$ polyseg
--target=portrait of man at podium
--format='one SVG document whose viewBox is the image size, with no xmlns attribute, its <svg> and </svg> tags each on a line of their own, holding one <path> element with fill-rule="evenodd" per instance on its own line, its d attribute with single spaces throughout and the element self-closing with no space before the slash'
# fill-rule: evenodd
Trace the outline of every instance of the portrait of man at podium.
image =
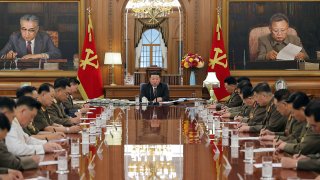
<svg viewBox="0 0 320 180">
<path fill-rule="evenodd" d="M 285 47 L 290 43 L 300 47 L 302 47 L 302 49 L 295 57 L 296 60 L 304 60 L 309 59 L 309 57 L 302 45 L 302 43 L 299 37 L 295 34 L 289 34 L 289 21 L 288 17 L 284 14 L 280 13 L 275 13 L 270 19 L 269 26 L 270 32 L 271 33 L 266 35 L 259 37 L 258 42 L 258 55 L 257 60 L 278 60 L 277 56 L 280 50 L 281 50 Z M 296 31 L 291 28 L 291 31 Z"/>
<path fill-rule="evenodd" d="M 55 46 L 50 37 L 46 32 L 39 31 L 39 18 L 34 15 L 26 14 L 20 18 L 20 31 L 12 33 L 7 43 L 0 52 L 0 58 L 11 59 L 19 58 L 26 59 L 57 59 L 61 58 L 61 53 L 59 49 Z"/>
</svg>

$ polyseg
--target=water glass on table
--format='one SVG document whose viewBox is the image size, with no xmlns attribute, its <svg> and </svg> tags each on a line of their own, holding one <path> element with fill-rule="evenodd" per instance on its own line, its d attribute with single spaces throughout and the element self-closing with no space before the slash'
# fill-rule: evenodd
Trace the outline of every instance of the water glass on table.
<svg viewBox="0 0 320 180">
<path fill-rule="evenodd" d="M 272 172 L 273 174 L 272 167 L 272 156 L 263 156 L 262 159 L 262 178 L 272 178 Z"/>
<path fill-rule="evenodd" d="M 253 150 L 254 146 L 253 142 L 245 142 L 245 162 L 254 162 L 253 157 L 254 155 Z"/>
<path fill-rule="evenodd" d="M 68 162 L 67 151 L 64 150 L 58 153 L 58 164 L 57 173 L 62 174 L 68 173 L 69 172 L 68 169 Z"/>
</svg>

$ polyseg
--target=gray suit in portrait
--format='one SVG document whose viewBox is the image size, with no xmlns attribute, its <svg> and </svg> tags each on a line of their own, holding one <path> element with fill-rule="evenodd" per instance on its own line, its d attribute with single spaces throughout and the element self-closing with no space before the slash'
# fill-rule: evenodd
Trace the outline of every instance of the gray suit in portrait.
<svg viewBox="0 0 320 180">
<path fill-rule="evenodd" d="M 45 53 L 49 55 L 49 59 L 57 59 L 61 58 L 61 54 L 60 50 L 56 47 L 54 45 L 49 35 L 45 32 L 41 32 L 39 31 L 35 37 L 34 52 L 33 54 L 38 54 Z M 21 34 L 21 32 L 15 32 L 10 36 L 9 40 L 5 46 L 0 52 L 0 56 L 7 54 L 10 50 L 11 50 L 17 53 L 17 57 L 20 58 L 27 54 L 26 42 L 23 38 Z"/>
<path fill-rule="evenodd" d="M 302 47 L 301 53 L 302 51 L 306 56 L 305 60 L 306 59 L 309 59 L 308 55 L 304 49 L 301 42 L 299 37 L 297 36 L 291 35 L 287 35 L 286 39 L 281 43 L 276 42 L 272 37 L 271 34 L 268 34 L 268 35 L 260 37 L 258 40 L 258 56 L 257 60 L 262 60 L 260 61 L 266 60 L 266 54 L 271 51 L 274 50 L 277 52 L 278 52 L 283 48 L 290 43 L 298 46 Z"/>
</svg>

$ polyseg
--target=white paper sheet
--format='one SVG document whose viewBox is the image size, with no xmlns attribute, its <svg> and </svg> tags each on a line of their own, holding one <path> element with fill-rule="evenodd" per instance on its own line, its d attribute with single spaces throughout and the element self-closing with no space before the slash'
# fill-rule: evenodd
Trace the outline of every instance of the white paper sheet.
<svg viewBox="0 0 320 180">
<path fill-rule="evenodd" d="M 254 149 L 253 152 L 273 152 L 277 150 L 274 148 L 257 148 L 259 149 Z"/>
<path fill-rule="evenodd" d="M 259 137 L 240 137 L 237 139 L 242 140 L 258 140 L 261 138 Z"/>
<path fill-rule="evenodd" d="M 288 45 L 281 50 L 280 51 L 277 56 L 277 59 L 282 60 L 294 60 L 296 55 L 302 50 L 302 47 L 297 46 L 293 44 L 289 43 Z"/>
<path fill-rule="evenodd" d="M 273 162 L 272 167 L 278 168 L 282 167 L 281 163 L 274 163 Z M 256 163 L 255 165 L 254 163 L 255 168 L 262 168 L 262 163 Z"/>
<path fill-rule="evenodd" d="M 39 166 L 53 165 L 58 164 L 58 161 L 41 161 L 43 162 L 39 162 Z"/>
</svg>

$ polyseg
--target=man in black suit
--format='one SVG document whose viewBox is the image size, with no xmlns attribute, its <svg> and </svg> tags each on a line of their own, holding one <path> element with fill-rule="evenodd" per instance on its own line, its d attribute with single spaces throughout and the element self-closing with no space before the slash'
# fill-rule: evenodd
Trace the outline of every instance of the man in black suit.
<svg viewBox="0 0 320 180">
<path fill-rule="evenodd" d="M 169 99 L 169 92 L 168 85 L 159 81 L 161 81 L 160 74 L 156 73 L 157 72 L 152 72 L 151 74 L 150 72 L 149 83 L 145 84 L 142 85 L 140 91 L 140 99 L 144 97 L 146 97 L 147 98 L 149 102 L 158 103 L 156 102 L 168 101 Z"/>
<path fill-rule="evenodd" d="M 37 16 L 33 15 L 25 15 L 20 18 L 20 32 L 15 32 L 10 36 L 9 40 L 5 46 L 0 52 L 0 57 L 4 57 L 7 59 L 13 59 L 17 57 L 24 59 L 41 59 L 39 58 L 56 59 L 61 58 L 61 53 L 59 49 L 55 47 L 49 35 L 45 32 L 39 32 L 39 20 Z"/>
</svg>

